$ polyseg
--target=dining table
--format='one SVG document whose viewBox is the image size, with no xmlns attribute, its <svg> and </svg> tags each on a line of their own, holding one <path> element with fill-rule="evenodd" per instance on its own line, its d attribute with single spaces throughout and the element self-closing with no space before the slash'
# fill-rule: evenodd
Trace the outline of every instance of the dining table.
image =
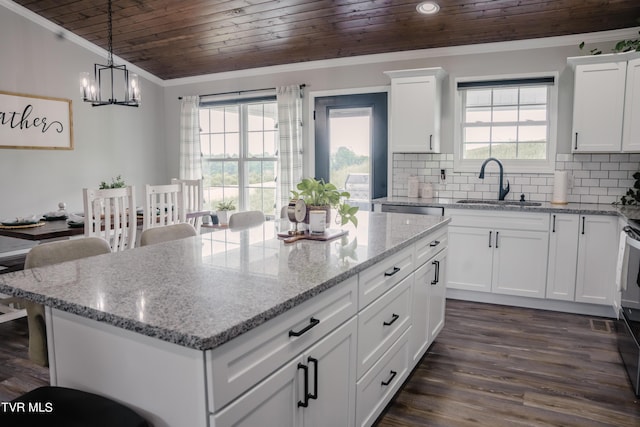
<svg viewBox="0 0 640 427">
<path fill-rule="evenodd" d="M 63 219 L 55 220 L 41 221 L 36 225 L 28 227 L 21 226 L 17 227 L 0 227 L 0 236 L 10 237 L 32 241 L 40 241 L 72 237 L 84 234 L 84 224 L 79 224 L 75 226 L 71 226 Z M 211 211 L 207 210 L 200 210 L 198 211 L 188 211 L 186 214 L 187 219 L 211 215 Z M 139 228 L 143 223 L 143 215 L 137 215 L 137 222 Z"/>
</svg>

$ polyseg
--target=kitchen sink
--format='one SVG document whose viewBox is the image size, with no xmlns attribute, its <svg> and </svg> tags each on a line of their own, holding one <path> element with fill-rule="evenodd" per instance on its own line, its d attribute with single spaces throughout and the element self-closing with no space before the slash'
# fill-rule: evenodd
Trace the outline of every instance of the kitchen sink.
<svg viewBox="0 0 640 427">
<path fill-rule="evenodd" d="M 468 204 L 478 204 L 495 205 L 518 206 L 541 206 L 541 202 L 517 201 L 495 200 L 468 199 L 461 199 L 455 203 Z"/>
</svg>

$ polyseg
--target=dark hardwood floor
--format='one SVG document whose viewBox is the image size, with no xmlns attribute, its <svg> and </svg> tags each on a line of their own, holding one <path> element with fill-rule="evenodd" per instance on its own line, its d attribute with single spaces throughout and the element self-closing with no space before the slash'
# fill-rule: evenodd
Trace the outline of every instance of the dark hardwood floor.
<svg viewBox="0 0 640 427">
<path fill-rule="evenodd" d="M 613 325 L 610 320 L 554 312 L 448 300 L 445 327 L 422 361 L 378 422 L 377 427 L 434 426 L 597 426 L 640 427 L 640 403 L 633 393 L 616 347 Z"/>
<path fill-rule="evenodd" d="M 611 321 L 570 314 L 449 300 L 447 304 L 446 325 L 435 343 L 378 422 L 376 427 L 429 426 L 497 426 L 597 426 L 640 427 L 640 404 L 632 392 L 617 350 Z M 48 382 L 48 369 L 32 364 L 27 357 L 28 339 L 26 318 L 0 324 L 0 401 L 6 401 Z"/>
<path fill-rule="evenodd" d="M 28 357 L 28 330 L 26 317 L 0 324 L 0 402 L 8 401 L 33 389 L 49 383 L 49 372 L 48 368 L 37 365 L 31 362 Z"/>
</svg>

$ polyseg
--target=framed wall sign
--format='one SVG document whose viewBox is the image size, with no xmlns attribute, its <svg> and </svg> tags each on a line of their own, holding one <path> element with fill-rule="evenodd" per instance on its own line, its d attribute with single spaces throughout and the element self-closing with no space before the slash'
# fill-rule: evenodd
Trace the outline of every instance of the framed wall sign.
<svg viewBox="0 0 640 427">
<path fill-rule="evenodd" d="M 73 145 L 72 101 L 68 99 L 45 97 L 0 91 L 0 148 L 72 150 Z"/>
</svg>

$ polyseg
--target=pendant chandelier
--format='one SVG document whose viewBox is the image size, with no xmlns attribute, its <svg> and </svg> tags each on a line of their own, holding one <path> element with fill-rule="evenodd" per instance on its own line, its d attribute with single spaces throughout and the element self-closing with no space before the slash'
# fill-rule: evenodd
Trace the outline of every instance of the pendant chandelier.
<svg viewBox="0 0 640 427">
<path fill-rule="evenodd" d="M 108 0 L 108 58 L 107 65 L 95 64 L 93 76 L 88 72 L 84 72 L 80 73 L 80 90 L 83 101 L 90 102 L 92 106 L 113 105 L 120 105 L 138 107 L 141 102 L 141 93 L 137 74 L 128 71 L 125 65 L 114 65 L 113 60 L 112 7 L 112 1 Z M 121 96 L 121 100 L 116 99 L 116 95 Z"/>
</svg>

